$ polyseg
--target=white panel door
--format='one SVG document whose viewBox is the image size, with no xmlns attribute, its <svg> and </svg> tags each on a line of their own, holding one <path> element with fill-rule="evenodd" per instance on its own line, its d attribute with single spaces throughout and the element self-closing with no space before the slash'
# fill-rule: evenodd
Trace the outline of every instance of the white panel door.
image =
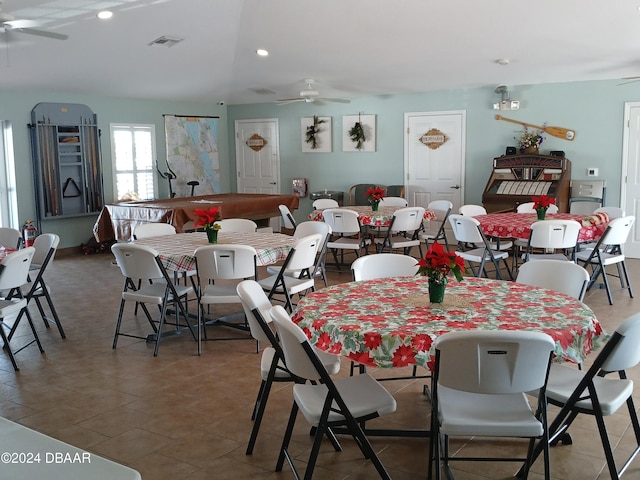
<svg viewBox="0 0 640 480">
<path fill-rule="evenodd" d="M 239 120 L 235 122 L 237 185 L 237 193 L 251 193 L 280 194 L 279 151 L 278 119 L 259 119 L 257 120 Z M 262 148 L 258 149 L 259 143 L 263 143 Z"/>
<path fill-rule="evenodd" d="M 636 216 L 636 221 L 624 249 L 625 255 L 632 258 L 640 258 L 640 222 L 638 222 L 638 216 L 640 212 L 640 103 L 636 102 L 630 102 L 625 104 L 625 133 L 623 143 L 623 163 L 621 185 L 621 206 L 625 211 L 626 215 L 632 215 Z"/>
<path fill-rule="evenodd" d="M 405 113 L 405 195 L 410 205 L 427 207 L 430 202 L 436 200 L 450 200 L 453 204 L 453 214 L 457 212 L 463 201 L 464 177 L 465 139 L 466 111 L 447 111 L 441 112 Z M 445 142 L 436 148 L 431 148 L 419 140 L 433 128 L 445 135 Z M 426 228 L 431 234 L 439 227 L 433 222 Z"/>
</svg>

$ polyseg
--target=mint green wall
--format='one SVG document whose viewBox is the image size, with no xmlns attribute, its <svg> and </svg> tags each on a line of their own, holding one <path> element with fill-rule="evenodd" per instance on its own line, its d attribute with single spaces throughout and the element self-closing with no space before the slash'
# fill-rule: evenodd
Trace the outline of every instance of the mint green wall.
<svg viewBox="0 0 640 480">
<path fill-rule="evenodd" d="M 298 103 L 286 105 L 264 104 L 228 106 L 201 103 L 167 102 L 36 92 L 24 93 L 0 92 L 0 119 L 12 121 L 20 221 L 35 217 L 35 201 L 28 127 L 31 109 L 39 102 L 84 103 L 96 113 L 102 134 L 102 150 L 106 202 L 113 201 L 109 124 L 115 122 L 156 124 L 158 162 L 163 166 L 166 158 L 163 114 L 207 115 L 220 116 L 219 143 L 222 184 L 224 192 L 236 190 L 235 164 L 234 121 L 240 119 L 279 118 L 282 193 L 289 193 L 292 177 L 307 177 L 311 191 L 325 189 L 347 191 L 352 184 L 366 182 L 389 184 L 403 184 L 404 141 L 403 130 L 405 113 L 453 110 L 465 110 L 467 117 L 465 203 L 479 203 L 491 170 L 493 157 L 503 154 L 507 145 L 515 145 L 514 136 L 521 130 L 518 125 L 495 120 L 492 104 L 500 99 L 492 87 L 414 94 L 363 97 L 346 104 L 329 103 L 324 105 Z M 576 140 L 571 142 L 547 136 L 541 151 L 563 150 L 572 162 L 573 178 L 586 178 L 586 167 L 600 168 L 600 178 L 607 181 L 607 205 L 619 205 L 623 130 L 624 102 L 640 101 L 640 82 L 618 87 L 619 80 L 559 84 L 510 86 L 511 98 L 522 102 L 520 111 L 500 112 L 505 116 L 535 124 L 562 126 L 576 131 Z M 377 149 L 376 153 L 342 152 L 342 116 L 360 113 L 377 115 Z M 333 153 L 302 153 L 300 118 L 315 115 L 333 117 Z M 43 230 L 60 234 L 62 247 L 77 246 L 91 238 L 95 216 L 43 222 Z M 307 197 L 295 215 L 298 220 L 304 219 L 312 206 Z M 161 197 L 169 196 L 166 181 L 160 180 Z"/>
<path fill-rule="evenodd" d="M 166 155 L 163 114 L 205 115 L 220 116 L 219 129 L 219 146 L 221 162 L 221 181 L 224 192 L 231 191 L 230 174 L 234 169 L 229 170 L 228 136 L 226 114 L 226 107 L 201 103 L 163 102 L 77 95 L 67 95 L 44 92 L 17 93 L 12 92 L 0 92 L 0 119 L 11 121 L 16 165 L 16 177 L 18 197 L 19 218 L 22 223 L 28 218 L 35 218 L 35 200 L 32 164 L 28 125 L 31 121 L 31 111 L 35 105 L 42 102 L 55 103 L 75 103 L 87 105 L 97 116 L 101 137 L 105 199 L 108 204 L 113 200 L 113 186 L 109 123 L 121 122 L 130 123 L 155 124 L 157 145 L 156 149 L 157 159 L 161 168 L 166 164 Z M 91 237 L 97 215 L 65 219 L 42 221 L 42 232 L 57 233 L 61 238 L 60 248 L 75 246 L 86 243 Z M 160 197 L 168 197 L 168 185 L 166 180 L 159 179 Z"/>
<path fill-rule="evenodd" d="M 494 119 L 496 114 L 538 125 L 545 123 L 576 130 L 576 139 L 572 142 L 547 136 L 541 148 L 541 154 L 553 150 L 563 150 L 572 163 L 572 179 L 585 179 L 587 166 L 600 168 L 600 178 L 607 181 L 607 205 L 619 205 L 623 130 L 624 102 L 640 101 L 640 82 L 618 87 L 619 80 L 510 87 L 511 98 L 520 101 L 521 107 L 518 111 L 495 112 L 491 106 L 501 98 L 494 91 L 495 87 L 464 90 L 359 98 L 349 104 L 331 104 L 319 105 L 300 103 L 286 105 L 264 104 L 229 106 L 229 131 L 233 132 L 235 119 L 279 118 L 280 131 L 281 178 L 283 194 L 289 192 L 292 177 L 308 177 L 310 191 L 327 189 L 347 191 L 352 184 L 368 182 L 386 184 L 403 183 L 404 148 L 403 143 L 404 114 L 410 112 L 465 110 L 467 115 L 466 162 L 464 203 L 479 203 L 492 169 L 492 158 L 504 154 L 506 146 L 516 144 L 514 137 L 522 130 L 518 125 Z M 360 113 L 377 115 L 377 149 L 376 153 L 342 152 L 342 116 Z M 333 117 L 333 153 L 302 153 L 300 118 L 315 115 Z M 294 215 L 299 220 L 304 219 L 311 208 L 308 196 Z M 235 158 L 235 144 L 230 140 L 230 157 Z"/>
</svg>

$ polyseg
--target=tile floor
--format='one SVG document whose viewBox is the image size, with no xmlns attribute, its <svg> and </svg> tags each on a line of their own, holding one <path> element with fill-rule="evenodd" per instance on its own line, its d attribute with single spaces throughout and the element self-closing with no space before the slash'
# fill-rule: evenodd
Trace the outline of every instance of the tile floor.
<svg viewBox="0 0 640 480">
<path fill-rule="evenodd" d="M 0 354 L 0 415 L 77 446 L 140 470 L 144 480 L 179 480 L 260 478 L 265 480 L 294 478 L 287 465 L 282 473 L 273 472 L 282 435 L 291 404 L 291 385 L 275 385 L 253 456 L 244 454 L 252 423 L 250 416 L 259 383 L 257 344 L 236 331 L 222 327 L 209 328 L 217 338 L 241 336 L 245 338 L 206 342 L 202 356 L 196 356 L 196 344 L 187 334 L 163 340 L 158 358 L 152 357 L 152 345 L 136 339 L 120 338 L 117 350 L 111 347 L 122 281 L 119 269 L 112 264 L 110 254 L 87 255 L 58 255 L 46 276 L 68 338 L 63 341 L 55 328 L 45 329 L 36 312 L 34 316 L 46 354 L 40 354 L 35 346 L 25 349 L 16 356 L 21 370 L 15 374 L 6 355 Z M 583 417 L 572 428 L 574 444 L 552 448 L 552 478 L 559 480 L 609 479 L 593 419 Z M 394 479 L 426 478 L 428 439 L 375 438 L 371 441 Z M 398 400 L 398 411 L 371 424 L 421 429 L 428 425 L 429 401 L 421 394 L 425 380 L 395 381 L 384 383 Z M 377 474 L 348 437 L 343 439 L 344 451 L 337 453 L 327 444 L 323 446 L 314 479 L 375 479 Z M 638 311 L 637 300 L 630 299 L 625 291 L 615 291 L 615 306 L 609 306 L 603 290 L 588 292 L 585 302 L 595 311 L 606 329 L 611 331 L 627 316 Z M 455 471 L 457 480 L 510 479 L 518 467 L 507 463 L 457 463 Z M 627 417 L 623 412 L 607 419 L 617 457 L 630 449 L 633 441 Z M 291 449 L 302 471 L 312 442 L 306 422 L 299 418 Z M 521 441 L 481 441 L 455 445 L 467 451 L 507 451 L 522 447 Z M 125 324 L 146 333 L 149 327 L 142 315 L 137 320 L 129 313 Z M 640 260 L 630 260 L 629 265 L 635 287 L 640 288 Z M 625 475 L 627 479 L 640 478 L 640 460 L 636 460 Z M 331 284 L 350 280 L 350 273 L 330 273 Z M 538 460 L 529 478 L 541 479 L 542 464 Z M 390 371 L 373 372 L 378 377 L 391 375 Z M 348 373 L 347 362 L 343 362 L 342 376 Z M 640 388 L 636 388 L 636 396 L 640 401 Z"/>
</svg>

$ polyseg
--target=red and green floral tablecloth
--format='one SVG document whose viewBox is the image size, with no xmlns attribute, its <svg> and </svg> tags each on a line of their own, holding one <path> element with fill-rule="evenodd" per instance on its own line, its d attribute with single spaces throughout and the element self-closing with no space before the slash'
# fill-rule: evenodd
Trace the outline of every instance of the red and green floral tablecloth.
<svg viewBox="0 0 640 480">
<path fill-rule="evenodd" d="M 305 331 L 312 343 L 322 350 L 343 356 L 362 364 L 379 368 L 400 367 L 416 364 L 430 369 L 433 365 L 434 341 L 438 336 L 450 331 L 478 329 L 493 330 L 526 330 L 541 331 L 552 336 L 556 342 L 555 355 L 557 359 L 581 363 L 590 352 L 598 348 L 608 337 L 590 308 L 572 297 L 553 291 L 507 281 L 468 277 L 461 282 L 451 281 L 447 287 L 444 308 L 427 304 L 428 292 L 428 277 L 398 277 L 339 284 L 311 293 L 300 301 L 292 319 Z"/>
<path fill-rule="evenodd" d="M 346 208 L 357 212 L 360 220 L 361 225 L 365 226 L 382 227 L 389 227 L 392 221 L 394 212 L 403 207 L 383 206 L 379 207 L 378 211 L 373 211 L 371 206 L 349 206 L 341 208 Z M 323 221 L 322 209 L 318 210 L 313 210 L 308 216 L 308 220 L 319 221 Z M 435 212 L 425 209 L 424 220 L 435 220 L 436 218 Z"/>
<path fill-rule="evenodd" d="M 532 224 L 538 221 L 536 213 L 526 213 L 506 212 L 475 216 L 475 218 L 480 222 L 480 226 L 485 234 L 489 236 L 501 238 L 506 238 L 529 239 Z M 577 220 L 581 225 L 578 237 L 578 242 L 587 242 L 599 239 L 603 234 L 609 222 L 608 216 L 604 219 L 591 215 L 585 215 L 565 213 L 560 213 L 556 214 L 546 214 L 545 220 Z"/>
<path fill-rule="evenodd" d="M 195 232 L 146 238 L 137 240 L 133 243 L 151 247 L 158 251 L 160 259 L 166 269 L 174 271 L 187 271 L 196 269 L 194 252 L 196 248 L 209 244 L 205 232 Z M 258 266 L 270 265 L 280 261 L 285 260 L 296 240 L 294 237 L 282 234 L 272 233 L 248 233 L 226 232 L 220 230 L 218 236 L 218 244 L 236 244 L 249 245 L 255 248 L 257 252 L 256 262 Z"/>
</svg>

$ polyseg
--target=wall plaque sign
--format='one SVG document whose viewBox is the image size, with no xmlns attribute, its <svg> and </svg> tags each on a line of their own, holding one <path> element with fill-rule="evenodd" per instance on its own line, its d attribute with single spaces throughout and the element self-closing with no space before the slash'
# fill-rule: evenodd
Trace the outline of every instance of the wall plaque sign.
<svg viewBox="0 0 640 480">
<path fill-rule="evenodd" d="M 449 138 L 444 133 L 437 129 L 433 128 L 420 137 L 419 141 L 425 145 L 429 148 L 434 150 L 438 148 L 444 144 Z"/>
<path fill-rule="evenodd" d="M 267 140 L 262 137 L 256 133 L 257 134 L 253 134 L 246 142 L 246 145 L 253 150 L 257 152 L 258 152 L 268 144 Z"/>
</svg>

